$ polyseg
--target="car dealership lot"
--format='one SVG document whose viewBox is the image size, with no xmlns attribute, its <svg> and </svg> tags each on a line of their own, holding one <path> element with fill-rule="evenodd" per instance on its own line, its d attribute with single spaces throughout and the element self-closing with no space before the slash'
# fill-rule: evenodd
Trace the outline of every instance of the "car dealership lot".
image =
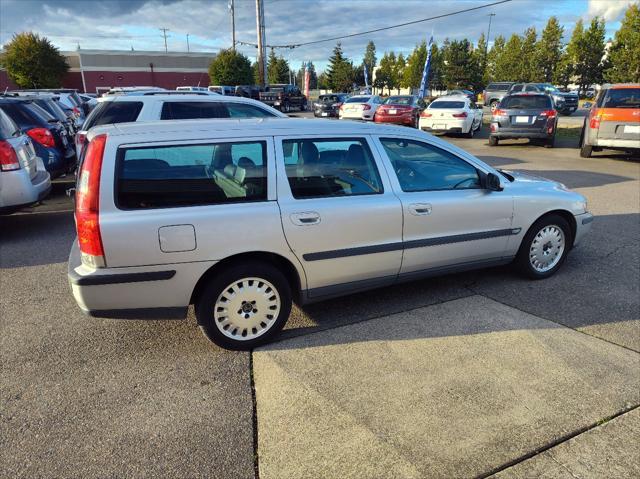
<svg viewBox="0 0 640 479">
<path fill-rule="evenodd" d="M 82 315 L 69 292 L 65 263 L 74 234 L 71 200 L 64 196 L 65 183 L 56 183 L 53 197 L 19 215 L 0 218 L 2 392 L 0 398 L 2 450 L 0 473 L 3 477 L 103 477 L 107 476 L 254 477 L 256 469 L 265 477 L 355 477 L 479 477 L 503 469 L 501 477 L 525 477 L 542 462 L 561 458 L 564 468 L 582 477 L 637 475 L 638 422 L 632 410 L 639 405 L 640 297 L 640 162 L 616 154 L 596 153 L 592 159 L 579 159 L 576 137 L 559 138 L 554 150 L 529 145 L 523 140 L 488 147 L 486 125 L 476 139 L 447 138 L 495 167 L 529 171 L 561 182 L 585 195 L 596 218 L 591 232 L 554 277 L 537 283 L 515 276 L 507 267 L 409 283 L 296 309 L 279 341 L 252 354 L 227 352 L 212 345 L 198 331 L 192 313 L 187 321 L 123 321 L 91 319 Z M 593 451 L 615 450 L 616 463 L 602 469 L 603 452 L 581 453 L 585 449 Z M 583 469 L 590 459 L 602 468 Z M 547 448 L 544 454 L 528 459 L 535 451 Z M 611 422 L 597 428 L 598 423 L 616 416 Z M 576 127 L 573 115 L 566 125 Z"/>
</svg>

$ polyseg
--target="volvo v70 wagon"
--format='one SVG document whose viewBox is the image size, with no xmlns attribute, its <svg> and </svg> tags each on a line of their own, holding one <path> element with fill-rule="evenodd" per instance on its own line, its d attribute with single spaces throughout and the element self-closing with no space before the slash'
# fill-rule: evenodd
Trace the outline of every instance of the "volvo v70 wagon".
<svg viewBox="0 0 640 479">
<path fill-rule="evenodd" d="M 192 303 L 204 335 L 225 348 L 247 349 L 272 339 L 285 324 L 294 300 L 302 304 L 427 276 L 515 262 L 523 273 L 534 279 L 552 276 L 590 227 L 592 220 L 584 197 L 555 182 L 531 176 L 494 169 L 463 150 L 423 132 L 394 126 L 302 119 L 270 119 L 170 121 L 102 126 L 90 130 L 78 177 L 75 214 L 78 237 L 71 250 L 68 273 L 74 297 L 81 309 L 92 316 L 110 318 L 183 317 Z"/>
</svg>

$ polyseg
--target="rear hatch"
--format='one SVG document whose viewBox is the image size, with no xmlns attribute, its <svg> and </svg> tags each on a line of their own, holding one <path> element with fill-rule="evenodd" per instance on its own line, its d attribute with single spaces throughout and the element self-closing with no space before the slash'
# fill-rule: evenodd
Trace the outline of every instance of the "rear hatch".
<svg viewBox="0 0 640 479">
<path fill-rule="evenodd" d="M 599 122 L 597 137 L 603 139 L 635 140 L 640 142 L 640 86 L 634 87 L 612 88 L 599 98 L 590 123 L 592 125 Z"/>
<path fill-rule="evenodd" d="M 421 113 L 421 118 L 431 119 L 433 129 L 446 129 L 448 128 L 447 124 L 453 121 L 457 122 L 466 120 L 467 114 L 465 110 L 465 102 L 461 100 L 438 100 L 431 103 L 428 108 Z"/>
<path fill-rule="evenodd" d="M 552 104 L 550 98 L 545 95 L 515 95 L 505 97 L 500 104 L 499 109 L 495 110 L 493 117 L 493 121 L 497 121 L 500 130 L 506 129 L 516 131 L 544 131 L 550 118 L 555 118 L 555 112 L 552 108 Z"/>
<path fill-rule="evenodd" d="M 28 172 L 30 179 L 34 179 L 37 174 L 37 158 L 34 147 L 29 139 L 24 135 L 13 139 L 8 140 L 16 153 L 22 167 Z"/>
</svg>

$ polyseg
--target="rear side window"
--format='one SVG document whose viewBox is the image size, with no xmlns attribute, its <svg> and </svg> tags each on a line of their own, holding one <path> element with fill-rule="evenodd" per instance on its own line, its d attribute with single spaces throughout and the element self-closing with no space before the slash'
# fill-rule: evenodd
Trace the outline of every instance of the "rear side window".
<svg viewBox="0 0 640 479">
<path fill-rule="evenodd" d="M 221 102 L 194 102 L 165 102 L 162 107 L 161 120 L 203 119 L 222 118 L 229 118 L 229 113 L 226 107 Z"/>
<path fill-rule="evenodd" d="M 506 91 L 510 88 L 510 84 L 506 83 L 491 83 L 487 86 L 486 90 L 500 91 Z"/>
<path fill-rule="evenodd" d="M 526 96 L 506 96 L 500 103 L 500 109 L 552 109 L 552 103 L 550 97 L 538 95 L 532 96 Z"/>
<path fill-rule="evenodd" d="M 617 88 L 613 89 L 609 89 L 599 97 L 597 106 L 603 108 L 640 108 L 640 88 Z"/>
<path fill-rule="evenodd" d="M 113 101 L 109 102 L 100 102 L 84 123 L 83 129 L 88 130 L 94 126 L 130 122 L 135 122 L 143 106 L 143 102 L 122 102 Z"/>
<path fill-rule="evenodd" d="M 21 104 L 15 103 L 11 103 L 7 104 L 4 104 L 0 106 L 11 119 L 21 127 L 29 126 L 34 124 L 42 126 L 47 122 L 42 117 L 25 108 L 26 103 Z"/>
<path fill-rule="evenodd" d="M 364 139 L 315 139 L 311 140 L 283 140 L 283 146 L 287 175 L 292 194 L 297 199 L 376 194 L 383 192 L 381 180 L 370 150 Z"/>
<path fill-rule="evenodd" d="M 263 201 L 267 200 L 267 177 L 266 146 L 265 142 L 252 142 L 221 143 L 148 147 L 121 149 L 118 154 L 116 199 L 118 207 L 124 209 L 142 209 L 180 207 L 242 202 Z"/>
</svg>

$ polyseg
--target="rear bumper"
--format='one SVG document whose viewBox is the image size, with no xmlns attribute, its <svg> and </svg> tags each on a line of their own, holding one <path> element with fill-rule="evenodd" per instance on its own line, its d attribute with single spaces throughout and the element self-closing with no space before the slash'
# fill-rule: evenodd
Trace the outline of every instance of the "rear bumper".
<svg viewBox="0 0 640 479">
<path fill-rule="evenodd" d="M 413 125 L 414 118 L 410 115 L 402 115 L 404 116 L 396 115 L 384 115 L 376 114 L 373 120 L 377 123 L 399 124 L 402 125 Z"/>
<path fill-rule="evenodd" d="M 574 246 L 578 245 L 585 235 L 590 231 L 594 218 L 593 214 L 586 212 L 588 213 L 581 214 L 575 216 L 576 224 L 576 232 L 574 240 Z"/>
<path fill-rule="evenodd" d="M 490 133 L 491 136 L 502 139 L 516 139 L 520 138 L 541 139 L 547 139 L 552 138 L 555 134 L 555 128 L 552 133 L 547 133 L 546 129 L 544 130 L 532 130 L 530 131 L 518 129 L 501 129 Z"/>
<path fill-rule="evenodd" d="M 374 114 L 375 113 L 366 113 L 362 112 L 364 113 L 357 113 L 339 114 L 339 119 L 365 120 L 369 121 L 373 120 Z"/>
<path fill-rule="evenodd" d="M 29 178 L 27 171 L 23 169 L 5 172 L 0 173 L 2 177 L 0 181 L 0 214 L 8 214 L 38 202 L 46 197 L 51 192 L 51 182 L 50 175 L 39 165 L 36 175 L 33 179 Z"/>
<path fill-rule="evenodd" d="M 153 266 L 108 268 L 93 269 L 82 264 L 77 239 L 71 249 L 68 265 L 68 278 L 72 293 L 80 309 L 90 316 L 115 319 L 169 319 L 184 318 L 195 286 L 202 275 L 216 262 L 170 264 Z"/>
<path fill-rule="evenodd" d="M 597 138 L 591 143 L 595 146 L 615 148 L 628 149 L 632 149 L 636 150 L 640 149 L 640 140 L 626 139 L 607 139 Z"/>
<path fill-rule="evenodd" d="M 420 118 L 419 123 L 419 128 L 424 131 L 434 133 L 460 133 L 468 131 L 469 127 L 467 124 L 467 119 L 463 119 L 459 120 L 455 119 L 438 120 L 434 120 L 430 118 Z"/>
</svg>

